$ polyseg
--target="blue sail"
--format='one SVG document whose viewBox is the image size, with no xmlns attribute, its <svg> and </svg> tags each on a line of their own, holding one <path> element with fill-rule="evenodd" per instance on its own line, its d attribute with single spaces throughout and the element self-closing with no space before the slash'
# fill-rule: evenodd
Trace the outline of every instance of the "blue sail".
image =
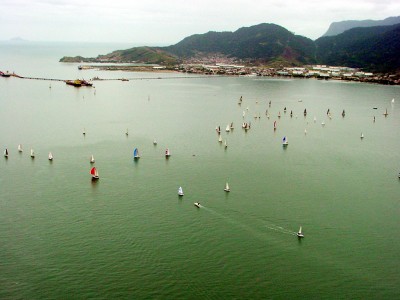
<svg viewBox="0 0 400 300">
<path fill-rule="evenodd" d="M 138 150 L 139 149 L 135 148 L 133 154 L 134 157 L 138 157 L 139 155 L 138 154 Z"/>
</svg>

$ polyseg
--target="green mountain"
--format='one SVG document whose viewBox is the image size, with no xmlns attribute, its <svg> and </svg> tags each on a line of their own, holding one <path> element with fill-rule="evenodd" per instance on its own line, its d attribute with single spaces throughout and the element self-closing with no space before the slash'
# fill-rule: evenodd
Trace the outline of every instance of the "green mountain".
<svg viewBox="0 0 400 300">
<path fill-rule="evenodd" d="M 383 20 L 352 20 L 337 22 L 333 22 L 328 29 L 328 30 L 322 37 L 338 35 L 350 29 L 358 27 L 365 27 L 386 26 L 398 24 L 400 23 L 400 16 L 396 16 L 398 17 L 389 17 Z"/>
<path fill-rule="evenodd" d="M 168 52 L 185 59 L 201 55 L 221 54 L 231 58 L 235 58 L 244 61 L 270 64 L 276 62 L 280 62 L 285 64 L 298 65 L 315 62 L 315 46 L 312 40 L 305 37 L 296 35 L 281 26 L 263 23 L 255 26 L 241 28 L 234 32 L 211 32 L 189 36 L 178 43 L 162 49 Z"/>
<path fill-rule="evenodd" d="M 361 28 L 354 28 L 336 36 L 326 37 L 321 37 L 315 41 L 317 49 L 317 61 L 322 64 L 333 65 L 343 65 L 351 67 L 357 67 L 374 72 L 394 72 L 400 70 L 400 24 L 389 26 L 381 26 Z"/>
<path fill-rule="evenodd" d="M 217 57 L 218 59 L 225 58 L 233 62 L 257 65 L 265 65 L 273 67 L 313 64 L 340 65 L 361 68 L 374 72 L 389 72 L 400 71 L 400 24 L 388 26 L 360 27 L 348 30 L 338 35 L 318 38 L 315 42 L 305 37 L 296 35 L 281 26 L 263 23 L 255 26 L 241 28 L 234 32 L 210 32 L 203 34 L 198 34 L 187 37 L 178 43 L 167 47 L 137 47 L 125 50 L 118 50 L 106 55 L 100 55 L 96 58 L 70 57 L 64 57 L 59 61 L 66 62 L 137 62 L 172 66 L 182 62 L 189 62 L 195 60 L 211 61 Z"/>
</svg>

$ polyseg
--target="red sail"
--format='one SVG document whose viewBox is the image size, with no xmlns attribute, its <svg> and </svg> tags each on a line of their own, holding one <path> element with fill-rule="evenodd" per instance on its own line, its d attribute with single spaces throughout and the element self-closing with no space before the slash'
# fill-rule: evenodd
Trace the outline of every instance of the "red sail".
<svg viewBox="0 0 400 300">
<path fill-rule="evenodd" d="M 96 175 L 96 169 L 97 168 L 93 167 L 90 172 L 91 175 Z"/>
</svg>

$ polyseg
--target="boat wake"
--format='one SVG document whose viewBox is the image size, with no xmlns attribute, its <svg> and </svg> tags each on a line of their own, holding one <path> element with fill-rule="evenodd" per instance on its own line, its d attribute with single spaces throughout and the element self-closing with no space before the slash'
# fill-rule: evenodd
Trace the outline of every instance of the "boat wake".
<svg viewBox="0 0 400 300">
<path fill-rule="evenodd" d="M 297 233 L 287 229 L 283 228 L 283 227 L 272 224 L 268 225 L 266 225 L 266 228 L 280 233 L 292 235 L 296 235 Z"/>
</svg>

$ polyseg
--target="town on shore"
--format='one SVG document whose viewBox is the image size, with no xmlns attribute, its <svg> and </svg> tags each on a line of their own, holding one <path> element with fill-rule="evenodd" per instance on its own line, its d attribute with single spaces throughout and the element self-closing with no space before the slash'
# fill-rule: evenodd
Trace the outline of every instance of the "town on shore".
<svg viewBox="0 0 400 300">
<path fill-rule="evenodd" d="M 189 74 L 227 76 L 246 76 L 250 77 L 254 76 L 267 77 L 307 78 L 314 78 L 324 80 L 339 80 L 372 83 L 390 85 L 400 85 L 400 74 L 375 74 L 370 72 L 366 72 L 359 69 L 341 66 L 313 65 L 309 65 L 301 67 L 283 67 L 277 68 L 258 66 L 250 66 L 231 64 L 218 64 L 188 63 L 175 66 L 145 65 L 125 64 L 105 64 L 87 65 L 80 65 L 78 69 L 90 69 L 94 68 L 103 70 L 116 71 L 151 72 L 177 72 Z"/>
<path fill-rule="evenodd" d="M 110 64 L 105 62 L 97 65 L 86 64 L 77 66 L 79 70 L 92 69 L 96 69 L 112 71 L 149 72 L 178 72 L 188 74 L 194 74 L 208 76 L 222 76 L 273 77 L 296 78 L 313 78 L 323 80 L 338 80 L 371 83 L 389 85 L 400 85 L 400 74 L 374 74 L 370 72 L 365 72 L 359 69 L 341 66 L 313 65 L 309 65 L 301 67 L 283 67 L 277 68 L 258 66 L 250 66 L 231 64 L 221 64 L 217 63 L 213 64 L 191 63 L 182 64 L 175 66 L 169 66 L 138 64 L 133 63 L 129 64 Z M 45 78 L 33 78 L 20 76 L 14 73 L 4 72 L 0 71 L 0 76 L 7 77 L 11 76 L 29 79 L 41 79 L 54 80 Z M 91 80 L 101 80 L 105 78 L 96 77 Z M 70 80 L 62 80 L 69 84 Z M 123 78 L 120 80 L 127 80 Z"/>
</svg>

